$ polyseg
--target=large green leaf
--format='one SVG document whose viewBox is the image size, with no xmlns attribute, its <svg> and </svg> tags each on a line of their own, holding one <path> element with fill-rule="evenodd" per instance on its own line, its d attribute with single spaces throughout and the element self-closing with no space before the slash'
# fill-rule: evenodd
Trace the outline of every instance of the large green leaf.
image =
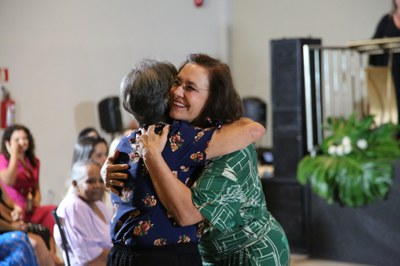
<svg viewBox="0 0 400 266">
<path fill-rule="evenodd" d="M 399 131 L 399 126 L 389 123 L 376 127 L 372 115 L 359 120 L 354 114 L 347 119 L 341 118 L 329 118 L 325 127 L 331 134 L 324 139 L 320 148 L 320 154 L 313 156 L 306 156 L 299 162 L 297 172 L 297 178 L 300 183 L 304 185 L 309 183 L 313 191 L 329 203 L 336 201 L 343 205 L 351 207 L 360 207 L 379 199 L 384 199 L 389 191 L 392 183 L 393 169 L 392 161 L 400 159 L 400 152 L 399 143 L 396 138 Z M 328 152 L 331 146 L 338 147 L 343 144 L 343 139 L 346 137 L 351 143 L 351 151 L 344 154 L 329 154 Z M 359 140 L 367 141 L 368 145 L 363 148 L 356 145 Z"/>
</svg>

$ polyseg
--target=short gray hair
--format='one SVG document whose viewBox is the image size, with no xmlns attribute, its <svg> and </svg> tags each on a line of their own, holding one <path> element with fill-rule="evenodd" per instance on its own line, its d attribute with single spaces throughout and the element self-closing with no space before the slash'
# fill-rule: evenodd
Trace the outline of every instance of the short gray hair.
<svg viewBox="0 0 400 266">
<path fill-rule="evenodd" d="M 87 170 L 88 166 L 94 165 L 95 166 L 100 167 L 97 163 L 91 160 L 81 160 L 74 163 L 71 169 L 69 181 L 69 187 L 68 194 L 73 192 L 73 187 L 72 182 L 74 181 L 78 182 L 87 178 Z"/>
<path fill-rule="evenodd" d="M 151 59 L 145 59 L 138 63 L 122 80 L 120 88 L 123 106 L 125 110 L 132 114 L 141 127 L 145 127 L 151 124 L 155 124 L 158 122 L 165 122 L 168 117 L 168 99 L 170 90 L 177 73 L 177 71 L 174 65 L 167 61 L 159 61 Z"/>
</svg>

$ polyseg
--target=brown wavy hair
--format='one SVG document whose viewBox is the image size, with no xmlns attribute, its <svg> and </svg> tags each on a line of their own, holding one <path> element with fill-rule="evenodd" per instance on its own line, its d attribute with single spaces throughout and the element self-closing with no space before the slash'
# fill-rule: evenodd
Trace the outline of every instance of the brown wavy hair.
<svg viewBox="0 0 400 266">
<path fill-rule="evenodd" d="M 26 156 L 33 167 L 37 167 L 36 157 L 35 152 L 35 143 L 32 135 L 30 131 L 27 127 L 24 126 L 19 124 L 15 124 L 15 125 L 10 126 L 5 129 L 2 139 L 1 148 L 1 154 L 5 154 L 4 155 L 8 160 L 10 159 L 10 155 L 6 147 L 6 142 L 10 142 L 12 134 L 16 131 L 21 130 L 25 132 L 28 138 L 29 144 L 28 150 L 25 152 L 25 156 Z"/>
<path fill-rule="evenodd" d="M 179 69 L 179 73 L 185 65 L 192 63 L 198 65 L 206 69 L 208 73 L 209 89 L 209 96 L 201 113 L 192 123 L 193 124 L 200 127 L 208 127 L 216 124 L 223 123 L 221 124 L 232 122 L 237 120 L 242 116 L 243 112 L 242 99 L 234 87 L 233 80 L 229 66 L 217 59 L 211 57 L 205 54 L 196 53 L 194 54 L 189 54 L 184 62 Z"/>
</svg>

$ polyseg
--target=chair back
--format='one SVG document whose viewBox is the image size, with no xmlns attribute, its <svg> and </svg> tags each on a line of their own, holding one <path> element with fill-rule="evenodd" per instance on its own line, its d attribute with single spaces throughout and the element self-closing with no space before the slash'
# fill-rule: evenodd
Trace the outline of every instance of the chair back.
<svg viewBox="0 0 400 266">
<path fill-rule="evenodd" d="M 63 219 L 58 216 L 57 213 L 57 208 L 52 211 L 52 213 L 53 217 L 58 228 L 60 234 L 61 240 L 62 243 L 61 243 L 63 251 L 64 251 L 66 260 L 67 262 L 67 266 L 70 266 L 69 252 L 70 248 L 66 237 L 65 232 L 63 227 L 64 223 Z"/>
</svg>

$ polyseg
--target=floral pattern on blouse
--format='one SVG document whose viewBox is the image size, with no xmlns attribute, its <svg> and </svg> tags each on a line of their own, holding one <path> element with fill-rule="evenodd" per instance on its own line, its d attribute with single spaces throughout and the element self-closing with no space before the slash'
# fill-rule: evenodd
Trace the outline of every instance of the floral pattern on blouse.
<svg viewBox="0 0 400 266">
<path fill-rule="evenodd" d="M 182 172 L 187 172 L 189 169 L 190 168 L 184 165 L 182 165 L 181 164 L 180 169 Z"/>
<path fill-rule="evenodd" d="M 139 141 L 140 137 L 141 139 L 142 133 L 139 129 L 135 134 L 134 138 L 129 139 L 130 144 L 131 148 L 131 152 L 129 154 L 130 163 L 134 164 L 139 162 L 140 159 L 142 155 L 142 151 L 143 147 Z"/>
<path fill-rule="evenodd" d="M 194 161 L 202 161 L 205 157 L 204 158 L 204 153 L 203 153 L 199 151 L 198 152 L 191 154 L 190 159 Z"/>
<path fill-rule="evenodd" d="M 170 245 L 189 242 L 198 243 L 200 235 L 198 225 L 180 227 L 166 210 L 159 199 L 152 184 L 151 179 L 140 155 L 141 148 L 138 141 L 141 135 L 140 131 L 134 131 L 129 136 L 125 136 L 116 147 L 120 152 L 114 163 L 129 164 L 129 169 L 124 172 L 128 175 L 124 190 L 120 189 L 121 197 L 111 192 L 112 202 L 116 204 L 115 211 L 110 228 L 110 232 L 113 243 L 139 247 L 165 245 Z M 196 128 L 184 122 L 174 121 L 170 128 L 168 142 L 162 153 L 163 157 L 175 176 L 184 184 L 198 168 L 206 164 L 204 153 L 215 129 L 206 129 Z"/>
<path fill-rule="evenodd" d="M 165 246 L 167 244 L 167 240 L 163 238 L 159 238 L 161 239 L 156 239 L 154 242 L 154 246 Z"/>
<path fill-rule="evenodd" d="M 133 163 L 138 163 L 140 159 L 140 157 L 139 153 L 136 152 L 136 150 L 134 151 L 129 154 L 130 162 Z"/>
<path fill-rule="evenodd" d="M 121 200 L 126 203 L 132 200 L 133 194 L 133 189 L 129 188 L 130 187 L 126 187 L 122 189 L 121 194 Z"/>
<path fill-rule="evenodd" d="M 170 139 L 171 150 L 174 152 L 178 150 L 183 144 L 184 140 L 181 136 L 181 134 L 182 133 L 178 132 L 177 133 L 171 136 Z"/>
<path fill-rule="evenodd" d="M 194 141 L 196 142 L 200 140 L 204 135 L 204 131 L 199 131 L 201 132 L 197 132 L 199 133 L 195 136 Z"/>
<path fill-rule="evenodd" d="M 190 237 L 187 235 L 183 235 L 179 236 L 178 244 L 179 243 L 189 243 L 190 241 Z"/>
<path fill-rule="evenodd" d="M 146 196 L 143 200 L 145 206 L 148 207 L 152 207 L 156 205 L 157 204 L 157 200 L 155 199 L 154 195 L 152 195 L 146 194 Z"/>
<path fill-rule="evenodd" d="M 137 236 L 142 236 L 147 235 L 148 231 L 155 225 L 150 221 L 152 220 L 143 220 L 145 221 L 140 221 L 136 227 L 135 225 L 134 231 L 134 235 Z"/>
<path fill-rule="evenodd" d="M 200 239 L 203 235 L 203 230 L 205 227 L 205 221 L 200 221 L 202 222 L 198 223 L 197 228 L 197 237 Z"/>
</svg>

